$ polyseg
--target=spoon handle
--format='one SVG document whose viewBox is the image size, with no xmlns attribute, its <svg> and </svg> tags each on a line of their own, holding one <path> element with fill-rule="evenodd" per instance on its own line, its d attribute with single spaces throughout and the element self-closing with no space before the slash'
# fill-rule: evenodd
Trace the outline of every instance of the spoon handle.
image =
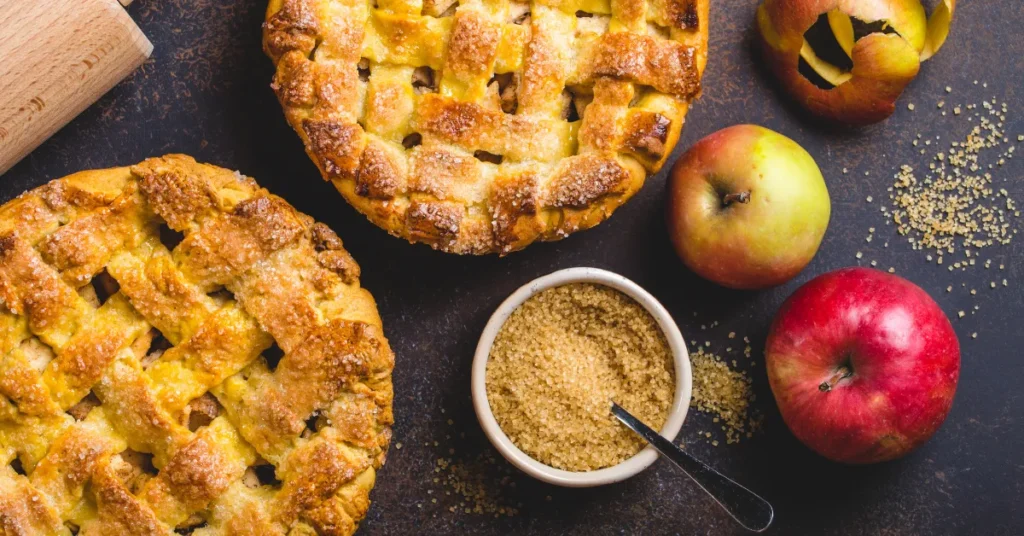
<svg viewBox="0 0 1024 536">
<path fill-rule="evenodd" d="M 773 508 L 768 502 L 745 487 L 724 476 L 669 441 L 618 405 L 613 402 L 612 413 L 624 424 L 642 437 L 657 450 L 681 469 L 715 500 L 743 527 L 754 532 L 761 532 L 768 528 L 774 517 Z"/>
</svg>

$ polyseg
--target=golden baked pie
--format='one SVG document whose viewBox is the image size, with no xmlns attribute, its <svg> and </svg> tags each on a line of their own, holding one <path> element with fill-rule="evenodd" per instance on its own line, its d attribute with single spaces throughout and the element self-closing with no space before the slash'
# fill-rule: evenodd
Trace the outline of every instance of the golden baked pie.
<svg viewBox="0 0 1024 536">
<path fill-rule="evenodd" d="M 351 534 L 367 510 L 376 470 L 383 464 L 390 437 L 393 359 L 372 296 L 359 286 L 359 269 L 334 233 L 237 173 L 196 162 L 182 155 L 147 160 L 135 167 L 79 172 L 24 194 L 0 208 L 0 450 L 0 533 L 7 535 L 64 534 L 100 535 Z"/>
<path fill-rule="evenodd" d="M 352 205 L 389 233 L 455 253 L 509 253 L 538 240 L 553 240 L 600 223 L 639 189 L 648 175 L 660 168 L 676 143 L 690 102 L 698 95 L 707 52 L 708 0 L 594 0 L 519 2 L 492 0 L 271 0 L 264 29 L 264 48 L 276 65 L 273 87 L 293 128 L 299 133 L 312 160 Z"/>
</svg>

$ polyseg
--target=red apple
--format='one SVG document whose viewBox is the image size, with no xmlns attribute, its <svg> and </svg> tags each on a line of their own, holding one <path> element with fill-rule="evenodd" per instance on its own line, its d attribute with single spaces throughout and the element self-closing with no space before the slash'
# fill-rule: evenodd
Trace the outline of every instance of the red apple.
<svg viewBox="0 0 1024 536">
<path fill-rule="evenodd" d="M 812 157 L 794 141 L 773 131 L 754 125 L 737 125 L 719 131 L 699 141 L 674 164 L 669 184 L 667 218 L 670 236 L 679 256 L 690 269 L 705 278 L 731 288 L 750 289 L 769 287 L 789 280 L 808 264 L 818 249 L 830 219 L 830 199 L 822 174 Z"/>
<path fill-rule="evenodd" d="M 960 368 L 959 342 L 946 315 L 924 290 L 900 277 L 869 268 L 847 268 L 820 275 L 797 290 L 783 305 L 775 319 L 766 343 L 766 365 L 770 385 L 785 422 L 797 438 L 824 457 L 840 462 L 863 464 L 890 460 L 904 455 L 927 441 L 941 425 L 952 405 Z"/>
</svg>

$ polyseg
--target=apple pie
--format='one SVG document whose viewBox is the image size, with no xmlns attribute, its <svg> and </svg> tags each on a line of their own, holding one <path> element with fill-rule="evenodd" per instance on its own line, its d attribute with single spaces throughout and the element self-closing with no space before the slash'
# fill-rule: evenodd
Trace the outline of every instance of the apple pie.
<svg viewBox="0 0 1024 536">
<path fill-rule="evenodd" d="M 679 137 L 690 102 L 698 96 L 707 53 L 708 0 L 585 0 L 524 3 L 502 0 L 271 0 L 264 27 L 264 48 L 277 67 L 272 85 L 289 121 L 320 171 L 353 206 L 389 233 L 453 253 L 509 253 L 538 240 L 554 240 L 598 224 L 635 193 L 649 175 L 660 169 Z"/>
<path fill-rule="evenodd" d="M 383 465 L 393 422 L 391 373 L 394 363 L 372 296 L 359 286 L 359 268 L 333 232 L 236 172 L 201 164 L 186 156 L 166 156 L 131 167 L 81 172 L 46 184 L 0 207 L 0 453 L 0 533 L 11 535 L 60 534 L 104 535 L 351 534 L 367 511 L 376 471 Z"/>
</svg>

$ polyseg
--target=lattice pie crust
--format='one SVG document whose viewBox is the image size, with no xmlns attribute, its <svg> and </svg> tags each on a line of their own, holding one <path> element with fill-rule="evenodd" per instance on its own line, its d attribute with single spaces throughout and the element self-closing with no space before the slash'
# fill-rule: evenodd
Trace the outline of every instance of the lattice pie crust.
<svg viewBox="0 0 1024 536">
<path fill-rule="evenodd" d="M 509 253 L 538 240 L 554 240 L 603 221 L 641 187 L 647 176 L 660 168 L 677 142 L 689 104 L 698 94 L 707 51 L 708 0 L 550 0 L 525 3 L 492 0 L 271 0 L 264 30 L 264 49 L 277 66 L 273 85 L 289 122 L 301 137 L 311 158 L 350 203 L 389 233 L 455 253 Z"/>
<path fill-rule="evenodd" d="M 371 295 L 359 286 L 359 269 L 333 232 L 242 176 L 180 156 L 166 156 L 131 167 L 77 173 L 28 192 L 0 208 L 0 453 L 0 533 L 111 535 L 190 534 L 351 534 L 366 512 L 377 469 L 383 464 L 390 436 L 393 358 Z"/>
</svg>

